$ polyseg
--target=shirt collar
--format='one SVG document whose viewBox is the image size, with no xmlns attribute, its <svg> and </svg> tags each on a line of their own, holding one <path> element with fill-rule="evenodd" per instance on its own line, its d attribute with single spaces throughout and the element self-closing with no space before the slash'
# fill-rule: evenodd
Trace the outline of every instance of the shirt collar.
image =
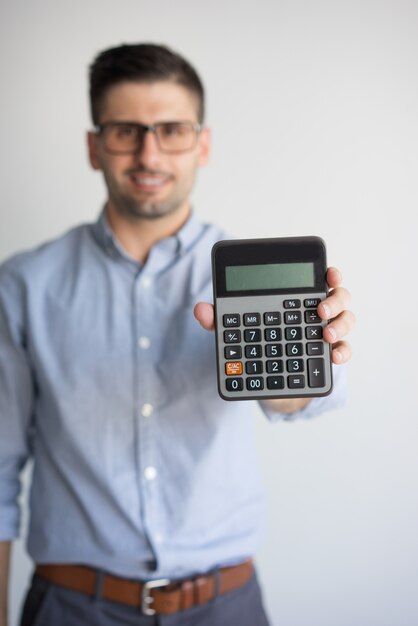
<svg viewBox="0 0 418 626">
<path fill-rule="evenodd" d="M 182 256 L 196 240 L 202 231 L 203 225 L 198 218 L 193 209 L 186 221 L 174 235 L 161 240 L 155 244 L 154 249 L 157 248 L 172 259 L 177 256 Z M 95 224 L 93 224 L 93 233 L 96 240 L 104 251 L 113 258 L 117 258 L 122 259 L 132 265 L 137 270 L 142 267 L 141 263 L 130 256 L 117 239 L 108 222 L 105 209 L 103 208 Z"/>
</svg>

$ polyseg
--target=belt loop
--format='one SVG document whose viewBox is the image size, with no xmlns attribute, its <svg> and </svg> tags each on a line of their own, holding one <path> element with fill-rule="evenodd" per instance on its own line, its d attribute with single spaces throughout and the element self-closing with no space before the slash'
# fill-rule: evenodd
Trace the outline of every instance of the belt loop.
<svg viewBox="0 0 418 626">
<path fill-rule="evenodd" d="M 96 573 L 95 589 L 93 599 L 96 601 L 100 600 L 102 596 L 103 590 L 104 576 L 104 572 L 100 570 L 97 570 Z"/>
<path fill-rule="evenodd" d="M 220 580 L 221 576 L 220 572 L 219 567 L 215 567 L 217 568 L 213 571 L 214 581 L 214 600 L 220 593 Z"/>
</svg>

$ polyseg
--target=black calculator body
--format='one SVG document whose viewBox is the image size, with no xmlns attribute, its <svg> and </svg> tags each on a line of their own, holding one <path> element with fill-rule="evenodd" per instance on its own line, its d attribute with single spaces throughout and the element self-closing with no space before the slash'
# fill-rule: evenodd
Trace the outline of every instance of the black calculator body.
<svg viewBox="0 0 418 626">
<path fill-rule="evenodd" d="M 325 244 L 320 237 L 306 237 L 217 241 L 212 250 L 212 266 L 214 295 L 218 382 L 219 395 L 226 400 L 240 400 L 326 396 L 332 389 L 331 346 L 322 339 L 323 329 L 327 323 L 319 318 L 316 307 L 327 295 L 326 272 L 327 268 Z"/>
</svg>

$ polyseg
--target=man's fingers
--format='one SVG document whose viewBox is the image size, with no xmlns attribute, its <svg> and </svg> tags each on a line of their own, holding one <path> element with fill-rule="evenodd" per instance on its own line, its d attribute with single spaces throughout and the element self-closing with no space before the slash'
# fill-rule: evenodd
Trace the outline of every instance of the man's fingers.
<svg viewBox="0 0 418 626">
<path fill-rule="evenodd" d="M 335 343 L 332 347 L 332 360 L 334 364 L 340 365 L 349 361 L 352 354 L 351 347 L 349 343 L 344 341 L 340 341 Z"/>
<path fill-rule="evenodd" d="M 328 342 L 333 344 L 340 340 L 344 337 L 353 329 L 355 322 L 355 318 L 354 314 L 350 311 L 344 311 L 330 322 L 324 329 L 323 333 L 324 339 Z"/>
<path fill-rule="evenodd" d="M 351 300 L 351 296 L 348 290 L 342 287 L 338 287 L 333 289 L 328 297 L 322 301 L 318 307 L 318 313 L 321 319 L 328 320 L 334 318 L 347 308 Z"/>
<path fill-rule="evenodd" d="M 214 310 L 213 305 L 206 302 L 200 302 L 195 305 L 194 310 L 194 316 L 199 322 L 203 328 L 209 331 L 213 331 L 215 327 L 214 324 Z"/>
</svg>

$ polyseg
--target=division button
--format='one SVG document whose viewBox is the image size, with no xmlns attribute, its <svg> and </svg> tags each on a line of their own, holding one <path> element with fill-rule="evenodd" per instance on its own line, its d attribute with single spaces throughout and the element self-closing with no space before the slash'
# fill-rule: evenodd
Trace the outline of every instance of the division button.
<svg viewBox="0 0 418 626">
<path fill-rule="evenodd" d="M 243 379 L 241 378 L 230 378 L 225 381 L 226 386 L 226 390 L 232 392 L 238 391 L 242 391 L 243 389 Z"/>
<path fill-rule="evenodd" d="M 310 311 L 305 311 L 305 322 L 314 324 L 319 323 L 322 321 L 318 314 L 314 311 Z"/>
<path fill-rule="evenodd" d="M 308 375 L 309 387 L 315 388 L 318 387 L 323 387 L 325 384 L 325 363 L 324 359 L 320 358 L 313 358 L 308 360 Z"/>
</svg>

